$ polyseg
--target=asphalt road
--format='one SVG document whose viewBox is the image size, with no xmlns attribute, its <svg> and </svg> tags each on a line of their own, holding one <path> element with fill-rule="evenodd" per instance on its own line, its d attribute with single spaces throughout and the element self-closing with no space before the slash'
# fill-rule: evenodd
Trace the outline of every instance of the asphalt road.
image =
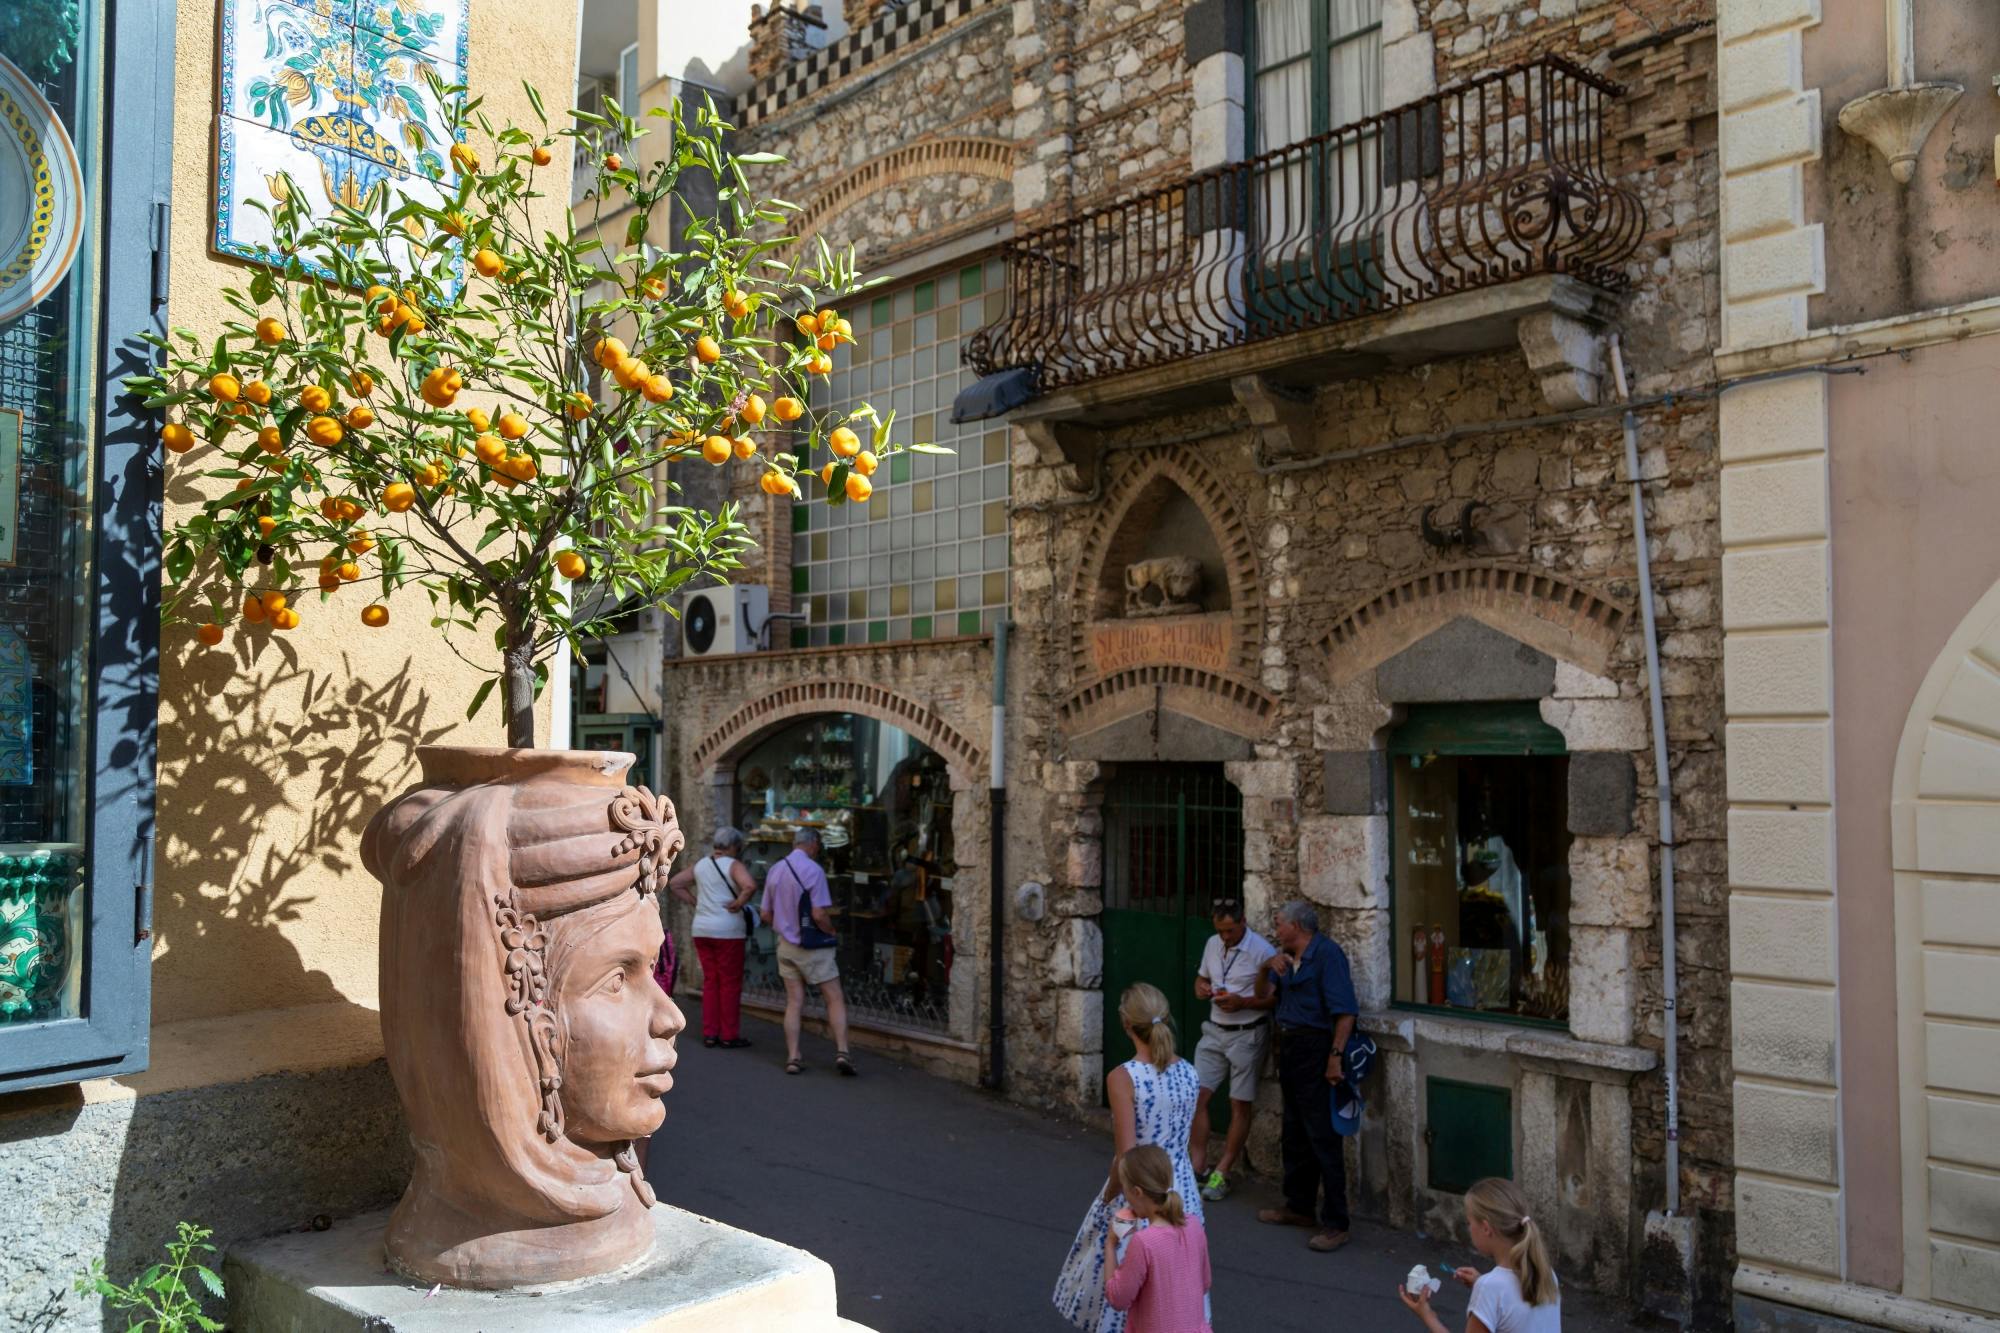
<svg viewBox="0 0 2000 1333">
<path fill-rule="evenodd" d="M 1065 1330 L 1048 1301 L 1056 1272 L 1108 1164 L 1109 1139 L 1072 1121 L 1025 1112 L 984 1093 L 860 1051 L 860 1078 L 837 1077 L 828 1041 L 807 1034 L 807 1074 L 784 1076 L 782 1035 L 774 1025 L 745 1020 L 754 1047 L 734 1052 L 700 1047 L 698 1014 L 692 1011 L 666 1119 L 649 1152 L 649 1176 L 664 1201 L 808 1249 L 834 1266 L 842 1315 L 882 1332 Z M 1395 1288 L 1412 1263 L 1474 1264 L 1472 1252 L 1361 1223 L 1347 1249 L 1329 1256 L 1307 1251 L 1304 1232 L 1258 1225 L 1254 1211 L 1277 1201 L 1274 1188 L 1256 1181 L 1208 1208 L 1215 1328 L 1272 1333 L 1422 1329 L 1395 1298 Z M 1585 1333 L 1633 1327 L 1607 1304 L 1578 1293 L 1565 1301 L 1564 1330 Z M 1437 1307 L 1449 1329 L 1463 1328 L 1464 1288 L 1442 1292 Z"/>
</svg>

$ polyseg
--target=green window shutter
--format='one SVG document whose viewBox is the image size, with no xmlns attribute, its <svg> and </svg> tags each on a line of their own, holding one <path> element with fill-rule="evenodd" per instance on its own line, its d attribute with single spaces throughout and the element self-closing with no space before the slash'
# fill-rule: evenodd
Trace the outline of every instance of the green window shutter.
<svg viewBox="0 0 2000 1333">
<path fill-rule="evenodd" d="M 1388 750 L 1395 755 L 1454 754 L 1493 755 L 1561 755 L 1567 753 L 1562 734 L 1543 720 L 1536 702 L 1502 702 L 1411 706 L 1390 739 Z"/>
<path fill-rule="evenodd" d="M 1512 1179 L 1512 1134 L 1511 1091 L 1506 1087 L 1431 1077 L 1426 1079 L 1426 1139 L 1428 1164 L 1428 1188 L 1458 1195 L 1486 1176 Z"/>
</svg>

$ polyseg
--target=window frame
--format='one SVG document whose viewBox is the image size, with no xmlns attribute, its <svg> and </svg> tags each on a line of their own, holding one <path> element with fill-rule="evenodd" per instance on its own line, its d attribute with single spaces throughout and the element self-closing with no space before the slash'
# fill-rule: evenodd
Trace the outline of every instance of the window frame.
<svg viewBox="0 0 2000 1333">
<path fill-rule="evenodd" d="M 102 15 L 101 135 L 103 172 L 99 200 L 96 354 L 100 387 L 92 419 L 95 612 L 87 653 L 91 708 L 86 786 L 86 928 L 76 943 L 82 970 L 80 1015 L 0 1028 L 0 1093 L 142 1071 L 149 1057 L 152 932 L 151 912 L 158 703 L 159 590 L 163 475 L 152 413 L 119 387 L 124 377 L 153 368 L 156 354 L 135 335 L 144 327 L 165 333 L 168 226 L 173 140 L 175 7 L 99 2 Z"/>
<path fill-rule="evenodd" d="M 1535 715 L 1531 726 L 1527 714 L 1539 708 L 1537 699 L 1492 703 L 1424 705 L 1420 714 L 1400 720 L 1389 732 L 1385 749 L 1389 771 L 1389 810 L 1385 840 L 1388 862 L 1387 890 L 1391 948 L 1390 1009 L 1431 1016 L 1564 1032 L 1570 1030 L 1570 1018 L 1555 1019 L 1399 999 L 1399 993 L 1408 965 L 1404 945 L 1404 923 L 1399 919 L 1397 886 L 1400 855 L 1396 840 L 1399 761 L 1413 755 L 1484 757 L 1531 756 L 1573 757 L 1560 732 Z M 1429 731 L 1455 723 L 1467 734 L 1455 739 L 1435 738 Z"/>
<path fill-rule="evenodd" d="M 1259 76 L 1304 61 L 1310 62 L 1311 90 L 1308 129 L 1301 139 L 1314 137 L 1339 127 L 1331 123 L 1332 87 L 1331 58 L 1336 48 L 1381 32 L 1383 25 L 1378 4 L 1376 21 L 1334 39 L 1331 30 L 1330 7 L 1333 0 L 1293 0 L 1310 5 L 1311 34 L 1307 51 L 1267 67 L 1259 64 L 1258 0 L 1247 0 L 1244 29 L 1245 97 L 1245 158 L 1259 157 L 1258 132 L 1260 117 Z M 1381 114 L 1385 106 L 1370 114 Z"/>
</svg>

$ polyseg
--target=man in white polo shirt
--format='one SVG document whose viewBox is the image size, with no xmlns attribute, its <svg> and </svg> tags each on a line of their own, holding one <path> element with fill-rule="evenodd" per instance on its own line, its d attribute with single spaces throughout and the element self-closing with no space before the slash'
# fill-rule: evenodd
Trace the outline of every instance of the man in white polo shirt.
<svg viewBox="0 0 2000 1333">
<path fill-rule="evenodd" d="M 1240 901 L 1218 898 L 1211 909 L 1215 934 L 1207 941 L 1194 984 L 1197 998 L 1210 1001 L 1211 1011 L 1193 1055 L 1201 1086 L 1191 1131 L 1190 1156 L 1204 1200 L 1221 1200 L 1229 1191 L 1229 1173 L 1238 1165 L 1246 1142 L 1260 1069 L 1269 1043 L 1270 1015 L 1256 997 L 1256 979 L 1261 963 L 1275 953 L 1274 946 L 1246 926 Z M 1224 1153 L 1211 1172 L 1206 1162 L 1210 1131 L 1209 1100 L 1227 1080 L 1232 1113 Z"/>
</svg>

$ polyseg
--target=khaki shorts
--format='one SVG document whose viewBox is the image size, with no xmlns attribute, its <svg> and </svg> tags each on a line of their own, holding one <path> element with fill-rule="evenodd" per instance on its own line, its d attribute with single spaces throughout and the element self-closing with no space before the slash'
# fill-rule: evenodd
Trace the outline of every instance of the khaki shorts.
<svg viewBox="0 0 2000 1333">
<path fill-rule="evenodd" d="M 833 948 L 807 949 L 781 939 L 777 943 L 778 969 L 781 977 L 795 978 L 806 985 L 820 985 L 838 980 L 838 967 Z"/>
<path fill-rule="evenodd" d="M 1231 1101 L 1254 1102 L 1259 1082 L 1259 1075 L 1272 1027 L 1266 1021 L 1247 1028 L 1224 1028 L 1208 1020 L 1202 1024 L 1202 1035 L 1196 1046 L 1194 1061 L 1201 1087 L 1212 1092 L 1220 1087 L 1226 1075 Z"/>
</svg>

